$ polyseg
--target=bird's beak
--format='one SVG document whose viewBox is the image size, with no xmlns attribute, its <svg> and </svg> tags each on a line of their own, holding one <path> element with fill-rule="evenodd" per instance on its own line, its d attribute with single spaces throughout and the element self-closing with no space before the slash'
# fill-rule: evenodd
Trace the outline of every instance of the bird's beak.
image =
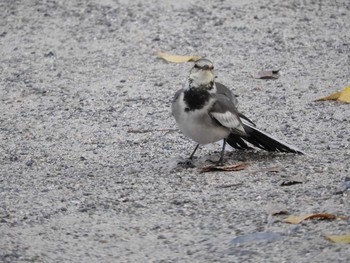
<svg viewBox="0 0 350 263">
<path fill-rule="evenodd" d="M 215 76 L 215 72 L 212 70 L 208 70 L 210 69 L 206 70 L 203 70 L 202 73 L 206 76 Z"/>
<path fill-rule="evenodd" d="M 209 70 L 203 70 L 200 76 L 200 80 L 201 79 L 203 83 L 208 83 L 214 80 L 216 76 L 214 70 L 207 69 Z"/>
</svg>

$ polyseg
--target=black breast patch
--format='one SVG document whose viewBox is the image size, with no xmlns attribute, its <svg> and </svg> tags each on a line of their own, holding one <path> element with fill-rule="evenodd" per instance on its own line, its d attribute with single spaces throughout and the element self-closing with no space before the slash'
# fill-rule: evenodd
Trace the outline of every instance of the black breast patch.
<svg viewBox="0 0 350 263">
<path fill-rule="evenodd" d="M 201 88 L 189 88 L 191 89 L 185 91 L 184 94 L 184 100 L 187 106 L 185 109 L 186 112 L 192 111 L 203 108 L 204 106 L 209 100 L 211 96 L 209 92 L 205 89 Z"/>
</svg>

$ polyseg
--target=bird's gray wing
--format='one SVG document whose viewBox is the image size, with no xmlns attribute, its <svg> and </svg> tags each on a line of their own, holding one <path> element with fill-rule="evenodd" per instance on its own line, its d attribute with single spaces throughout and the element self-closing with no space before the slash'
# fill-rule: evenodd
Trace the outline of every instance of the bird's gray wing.
<svg viewBox="0 0 350 263">
<path fill-rule="evenodd" d="M 213 105 L 209 111 L 209 115 L 213 118 L 224 127 L 231 129 L 231 132 L 239 135 L 244 136 L 246 135 L 244 128 L 241 121 L 237 110 L 231 100 L 226 95 L 220 94 L 216 94 L 213 96 L 215 99 L 215 101 Z"/>
<path fill-rule="evenodd" d="M 238 103 L 237 96 L 231 92 L 231 90 L 229 89 L 224 85 L 220 83 L 216 82 L 215 83 L 217 90 L 217 94 L 221 94 L 224 95 L 229 98 L 236 107 L 237 107 Z"/>
<path fill-rule="evenodd" d="M 217 91 L 217 97 L 221 98 L 215 103 L 213 107 L 213 111 L 218 112 L 224 113 L 226 108 L 230 109 L 231 113 L 238 115 L 242 119 L 241 124 L 246 134 L 241 134 L 236 130 L 232 130 L 232 133 L 226 139 L 228 144 L 235 148 L 240 149 L 250 149 L 250 148 L 246 141 L 254 145 L 255 146 L 267 151 L 286 152 L 296 153 L 298 154 L 302 154 L 304 153 L 297 148 L 277 139 L 270 135 L 256 128 L 254 123 L 236 109 L 237 103 L 236 97 L 227 87 L 220 83 L 216 83 Z M 214 113 L 213 117 L 220 123 L 224 126 L 228 127 L 228 115 L 222 114 L 222 115 Z M 227 99 L 232 103 L 227 103 Z M 221 120 L 225 119 L 226 122 Z M 227 123 L 225 125 L 221 123 Z"/>
<path fill-rule="evenodd" d="M 239 116 L 243 119 L 247 121 L 254 126 L 256 126 L 255 123 L 252 122 L 249 118 L 242 114 L 243 113 L 238 112 Z"/>
<path fill-rule="evenodd" d="M 215 84 L 217 89 L 217 94 L 221 94 L 227 97 L 231 100 L 235 107 L 237 107 L 238 104 L 237 95 L 233 94 L 231 90 L 229 89 L 224 85 L 220 83 L 216 82 Z M 242 114 L 243 113 L 238 112 L 239 117 L 246 120 L 251 123 L 251 124 L 255 126 L 255 125 L 249 118 Z"/>
</svg>

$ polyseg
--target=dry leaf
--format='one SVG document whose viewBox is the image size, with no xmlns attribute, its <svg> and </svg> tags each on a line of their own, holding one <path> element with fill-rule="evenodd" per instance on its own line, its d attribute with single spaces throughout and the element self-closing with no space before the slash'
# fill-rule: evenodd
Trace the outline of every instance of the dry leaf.
<svg viewBox="0 0 350 263">
<path fill-rule="evenodd" d="M 326 97 L 316 100 L 317 101 L 335 100 L 342 102 L 350 103 L 350 86 L 348 86 L 344 88 L 343 91 L 339 92 L 337 92 Z"/>
<path fill-rule="evenodd" d="M 281 186 L 289 186 L 297 184 L 302 184 L 304 181 L 301 177 L 297 176 L 289 176 L 291 177 L 284 178 L 284 179 L 280 185 Z"/>
<path fill-rule="evenodd" d="M 279 210 L 281 211 L 276 211 L 270 214 L 273 216 L 288 215 L 289 214 L 288 211 L 284 210 Z"/>
<path fill-rule="evenodd" d="M 317 101 L 321 101 L 332 100 L 336 100 L 340 97 L 341 93 L 342 92 L 337 92 L 335 93 L 330 95 L 326 97 L 316 100 Z"/>
<path fill-rule="evenodd" d="M 338 99 L 338 101 L 350 103 L 350 86 L 345 87 L 344 89 L 341 93 Z"/>
<path fill-rule="evenodd" d="M 260 71 L 252 75 L 253 78 L 258 79 L 278 79 L 279 77 L 279 70 L 270 70 L 266 71 Z"/>
<path fill-rule="evenodd" d="M 237 171 L 244 170 L 248 165 L 248 163 L 240 163 L 238 164 L 226 166 L 218 166 L 212 165 L 206 166 L 200 169 L 199 173 L 202 173 L 216 171 Z"/>
<path fill-rule="evenodd" d="M 309 214 L 297 216 L 291 216 L 287 218 L 284 220 L 286 223 L 293 224 L 298 224 L 305 220 L 316 219 L 334 219 L 345 220 L 349 218 L 345 216 L 337 216 L 332 214 L 328 214 L 326 213 L 324 214 Z"/>
<path fill-rule="evenodd" d="M 339 235 L 325 236 L 325 238 L 335 243 L 350 243 L 350 234 L 346 234 L 348 235 Z"/>
<path fill-rule="evenodd" d="M 160 51 L 161 50 L 157 50 L 156 53 L 157 56 L 163 59 L 168 62 L 177 63 L 194 62 L 200 59 L 202 58 L 199 56 L 194 55 L 190 56 L 173 55 Z"/>
</svg>

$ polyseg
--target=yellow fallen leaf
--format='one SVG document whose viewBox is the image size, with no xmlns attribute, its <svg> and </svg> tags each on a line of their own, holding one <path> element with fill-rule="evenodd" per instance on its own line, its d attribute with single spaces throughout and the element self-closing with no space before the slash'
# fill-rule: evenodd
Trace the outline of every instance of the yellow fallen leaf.
<svg viewBox="0 0 350 263">
<path fill-rule="evenodd" d="M 339 235 L 325 236 L 325 238 L 335 243 L 350 243 L 350 234 L 346 234 L 348 235 Z"/>
<path fill-rule="evenodd" d="M 316 100 L 317 101 L 335 100 L 343 102 L 350 103 L 350 86 L 348 86 L 344 88 L 343 91 L 339 92 L 337 92 L 326 97 Z"/>
<path fill-rule="evenodd" d="M 315 100 L 317 101 L 321 101 L 332 100 L 336 100 L 340 97 L 341 93 L 342 92 L 337 92 L 335 93 L 330 95 L 326 97 L 319 99 Z"/>
<path fill-rule="evenodd" d="M 202 58 L 199 56 L 194 55 L 190 56 L 173 55 L 160 51 L 161 50 L 157 50 L 156 53 L 157 56 L 165 60 L 166 61 L 174 63 L 181 63 L 190 62 L 194 62 Z"/>
<path fill-rule="evenodd" d="M 297 216 L 291 216 L 287 218 L 284 220 L 286 223 L 293 224 L 298 224 L 305 220 L 314 219 L 336 219 L 345 220 L 349 217 L 343 216 L 338 216 L 331 214 L 321 214 L 315 213 L 317 214 L 308 214 Z"/>
<path fill-rule="evenodd" d="M 341 94 L 338 99 L 338 101 L 350 103 L 350 86 L 347 86 L 341 93 Z"/>
</svg>

